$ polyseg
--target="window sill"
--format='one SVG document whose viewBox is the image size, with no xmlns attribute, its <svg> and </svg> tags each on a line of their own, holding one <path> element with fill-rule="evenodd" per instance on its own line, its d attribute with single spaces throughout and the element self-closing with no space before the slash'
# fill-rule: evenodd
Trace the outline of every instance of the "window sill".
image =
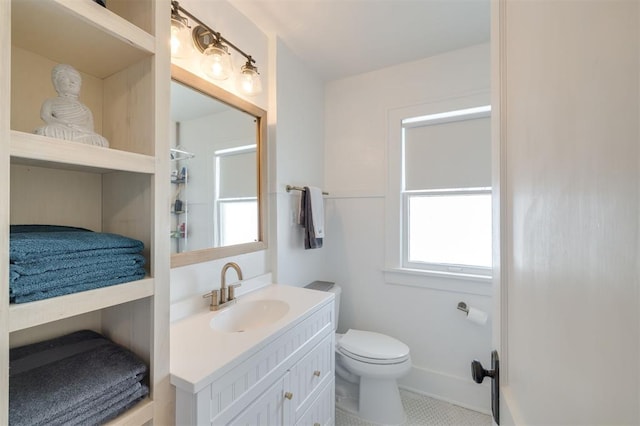
<svg viewBox="0 0 640 426">
<path fill-rule="evenodd" d="M 392 285 L 399 285 L 459 293 L 473 294 L 477 295 L 488 296 L 492 296 L 492 278 L 487 276 L 455 273 L 450 272 L 430 271 L 402 268 L 388 268 L 383 270 L 385 282 Z"/>
</svg>

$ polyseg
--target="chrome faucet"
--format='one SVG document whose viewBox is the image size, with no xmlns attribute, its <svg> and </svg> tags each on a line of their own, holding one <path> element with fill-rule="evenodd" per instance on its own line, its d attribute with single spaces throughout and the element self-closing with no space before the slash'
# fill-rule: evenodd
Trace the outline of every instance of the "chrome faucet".
<svg viewBox="0 0 640 426">
<path fill-rule="evenodd" d="M 223 303 L 233 300 L 235 300 L 234 293 L 235 288 L 241 285 L 241 283 L 236 284 L 229 287 L 227 292 L 226 277 L 226 273 L 229 268 L 232 268 L 236 271 L 238 279 L 240 282 L 243 278 L 242 272 L 238 264 L 234 262 L 227 262 L 223 267 L 221 273 L 221 287 L 220 302 Z"/>
<path fill-rule="evenodd" d="M 235 288 L 241 286 L 241 282 L 227 286 L 226 281 L 226 273 L 229 268 L 232 268 L 236 271 L 239 282 L 243 279 L 241 268 L 236 262 L 228 262 L 223 267 L 221 273 L 221 279 L 220 290 L 214 290 L 204 295 L 203 298 L 211 297 L 210 310 L 215 311 L 220 309 L 225 306 L 235 303 L 236 299 L 235 294 Z"/>
</svg>

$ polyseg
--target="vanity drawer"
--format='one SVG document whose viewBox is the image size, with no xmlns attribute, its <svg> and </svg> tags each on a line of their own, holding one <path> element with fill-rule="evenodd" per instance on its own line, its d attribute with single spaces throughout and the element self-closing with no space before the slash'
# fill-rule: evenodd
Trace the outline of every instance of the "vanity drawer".
<svg viewBox="0 0 640 426">
<path fill-rule="evenodd" d="M 334 377 L 334 334 L 332 333 L 327 336 L 311 350 L 297 363 L 290 369 L 290 385 L 293 396 L 292 402 L 295 408 L 295 419 L 298 420 L 299 416 L 312 404 L 316 396 L 320 387 L 325 384 Z"/>
<path fill-rule="evenodd" d="M 295 424 L 297 426 L 329 426 L 334 424 L 335 402 L 335 379 L 333 376 L 323 387 L 319 394 L 317 396 L 312 402 L 310 407 L 302 414 Z"/>
</svg>

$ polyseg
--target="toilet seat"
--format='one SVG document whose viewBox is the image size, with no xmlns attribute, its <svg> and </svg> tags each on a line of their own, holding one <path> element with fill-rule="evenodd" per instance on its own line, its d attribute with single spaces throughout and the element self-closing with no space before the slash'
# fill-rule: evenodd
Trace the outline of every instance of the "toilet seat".
<svg viewBox="0 0 640 426">
<path fill-rule="evenodd" d="M 404 362 L 409 359 L 409 347 L 405 344 L 398 340 L 389 336 L 379 333 L 349 329 L 337 342 L 337 348 L 340 353 L 352 359 L 371 364 L 396 364 Z"/>
</svg>

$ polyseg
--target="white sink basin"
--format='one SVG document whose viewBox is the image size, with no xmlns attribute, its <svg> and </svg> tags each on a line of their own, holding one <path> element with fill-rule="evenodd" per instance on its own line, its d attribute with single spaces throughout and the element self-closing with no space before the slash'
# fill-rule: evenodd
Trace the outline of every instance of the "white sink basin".
<svg viewBox="0 0 640 426">
<path fill-rule="evenodd" d="M 241 301 L 219 313 L 212 318 L 210 322 L 210 327 L 214 330 L 228 332 L 242 332 L 247 331 L 274 323 L 285 315 L 289 310 L 289 305 L 286 301 L 271 299 L 263 299 L 243 302 Z"/>
</svg>

